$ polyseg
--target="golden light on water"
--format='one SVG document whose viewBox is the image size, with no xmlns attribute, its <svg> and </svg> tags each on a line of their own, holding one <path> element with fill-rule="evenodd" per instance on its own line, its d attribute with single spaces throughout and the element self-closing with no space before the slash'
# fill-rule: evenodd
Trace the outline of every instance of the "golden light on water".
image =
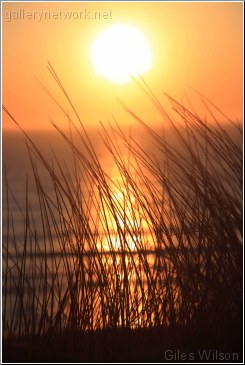
<svg viewBox="0 0 245 365">
<path fill-rule="evenodd" d="M 94 41 L 91 47 L 91 56 L 94 67 L 97 74 L 110 80 L 115 83 L 122 84 L 130 81 L 130 76 L 136 77 L 151 68 L 152 64 L 152 53 L 149 44 L 145 35 L 137 28 L 127 24 L 114 24 L 100 33 Z"/>
<path fill-rule="evenodd" d="M 105 199 L 101 196 L 101 204 L 99 212 L 100 230 L 100 235 L 101 239 L 97 243 L 97 249 L 104 252 L 111 251 L 130 251 L 135 252 L 139 249 L 151 249 L 154 245 L 154 241 L 151 236 L 150 231 L 150 222 L 147 222 L 143 210 L 139 205 L 137 199 L 128 186 L 124 185 L 120 175 L 116 176 L 120 182 L 119 186 L 117 188 L 115 185 L 111 186 L 111 199 Z"/>
</svg>

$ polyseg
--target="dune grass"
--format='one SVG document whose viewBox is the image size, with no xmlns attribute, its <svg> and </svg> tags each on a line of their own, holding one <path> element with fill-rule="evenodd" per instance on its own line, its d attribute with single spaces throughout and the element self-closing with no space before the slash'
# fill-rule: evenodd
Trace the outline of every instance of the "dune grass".
<svg viewBox="0 0 245 365">
<path fill-rule="evenodd" d="M 151 100 L 174 135 L 174 143 L 166 133 L 163 137 L 124 105 L 129 114 L 135 118 L 155 146 L 152 153 L 145 149 L 139 137 L 126 135 L 118 124 L 101 126 L 99 135 L 116 168 L 116 179 L 101 164 L 100 157 L 63 86 L 50 64 L 50 71 L 64 94 L 74 115 L 74 121 L 60 105 L 69 122 L 70 132 L 63 131 L 53 122 L 54 127 L 68 145 L 73 157 L 71 165 L 65 165 L 54 153 L 52 161 L 47 159 L 23 130 L 29 156 L 39 204 L 40 218 L 38 224 L 32 213 L 29 192 L 29 177 L 26 178 L 25 197 L 25 207 L 18 205 L 5 173 L 7 211 L 6 239 L 3 243 L 3 338 L 4 342 L 19 338 L 28 341 L 39 338 L 55 339 L 57 335 L 77 331 L 88 333 L 98 330 L 156 328 L 200 327 L 221 329 L 233 322 L 240 322 L 242 314 L 242 127 L 227 118 L 225 125 L 218 122 L 208 101 L 203 100 L 214 119 L 210 124 L 170 97 L 166 96 L 173 107 L 173 116 L 167 115 L 163 107 L 148 87 L 143 82 L 141 87 Z M 9 207 L 10 199 L 17 204 L 24 223 L 23 238 L 16 237 L 14 218 Z M 44 182 L 40 173 L 40 165 L 48 173 L 52 186 L 51 191 L 46 191 Z M 5 109 L 14 122 L 18 124 L 12 115 Z"/>
</svg>

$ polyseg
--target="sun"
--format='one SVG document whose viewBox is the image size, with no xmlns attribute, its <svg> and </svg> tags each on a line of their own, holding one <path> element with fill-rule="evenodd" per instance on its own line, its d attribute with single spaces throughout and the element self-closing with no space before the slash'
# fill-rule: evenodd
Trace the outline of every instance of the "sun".
<svg viewBox="0 0 245 365">
<path fill-rule="evenodd" d="M 126 83 L 131 80 L 130 76 L 136 77 L 151 68 L 152 64 L 152 53 L 147 39 L 141 31 L 132 25 L 124 24 L 114 24 L 101 32 L 91 45 L 91 57 L 93 65 L 97 74 L 115 83 L 122 84 Z"/>
</svg>

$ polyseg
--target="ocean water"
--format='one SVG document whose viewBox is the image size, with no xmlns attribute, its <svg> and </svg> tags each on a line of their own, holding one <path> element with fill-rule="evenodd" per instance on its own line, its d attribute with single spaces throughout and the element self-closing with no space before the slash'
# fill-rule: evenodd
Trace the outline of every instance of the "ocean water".
<svg viewBox="0 0 245 365">
<path fill-rule="evenodd" d="M 53 276 L 57 277 L 56 285 L 62 289 L 57 289 L 57 295 L 63 295 L 68 284 L 69 277 L 66 266 L 75 267 L 75 259 L 82 247 L 83 255 L 81 259 L 87 272 L 87 281 L 91 280 L 90 273 L 92 262 L 99 266 L 102 262 L 104 269 L 110 273 L 112 266 L 115 270 L 115 259 L 118 272 L 123 272 L 121 254 L 122 250 L 134 249 L 140 237 L 144 237 L 146 248 L 151 248 L 147 254 L 150 265 L 154 266 L 155 260 L 155 254 L 149 244 L 152 240 L 147 224 L 144 219 L 131 210 L 134 202 L 127 203 L 124 196 L 126 182 L 122 180 L 122 176 L 97 131 L 89 129 L 88 134 L 96 152 L 101 168 L 106 172 L 110 188 L 118 210 L 124 210 L 128 216 L 128 224 L 133 226 L 134 235 L 125 232 L 124 237 L 127 241 L 127 245 L 123 244 L 114 220 L 115 214 L 119 222 L 118 225 L 123 229 L 122 215 L 120 211 L 113 214 L 98 193 L 95 179 L 91 179 L 89 166 L 85 175 L 80 171 L 82 177 L 79 185 L 75 180 L 75 171 L 74 156 L 66 142 L 56 131 L 48 132 L 31 132 L 27 147 L 27 138 L 19 132 L 3 132 L 3 211 L 2 224 L 3 280 L 7 279 L 4 287 L 5 307 L 4 311 L 5 323 L 13 323 L 13 317 L 18 323 L 18 314 L 15 310 L 15 300 L 20 282 L 20 275 L 25 279 L 23 299 L 25 304 L 26 312 L 30 314 L 30 301 L 35 287 L 39 282 L 38 303 L 42 301 L 48 288 L 53 286 Z M 137 170 L 129 153 L 119 141 L 114 138 L 113 142 L 118 149 L 120 157 L 126 161 L 134 176 L 137 177 Z M 59 203 L 64 198 L 62 217 L 57 208 L 57 193 L 49 168 L 54 172 L 64 188 L 62 196 L 58 197 Z M 91 230 L 94 230 L 92 241 L 96 246 L 87 245 L 79 240 L 87 238 L 83 231 L 86 226 L 83 220 L 88 218 Z M 76 220 L 71 217 L 74 206 L 67 200 L 66 191 L 69 187 L 76 200 L 76 210 L 81 203 L 81 213 L 76 213 Z M 140 262 L 138 256 L 133 258 L 126 255 L 126 263 L 129 274 L 133 269 L 133 265 Z M 148 148 L 152 152 L 155 147 L 149 136 L 140 139 L 142 148 Z M 74 142 L 80 151 L 91 160 L 80 138 L 75 138 Z M 48 201 L 53 213 L 47 213 L 44 218 L 43 213 L 47 206 L 43 199 L 44 194 Z M 54 312 L 58 307 L 59 300 L 48 305 L 48 310 Z M 133 291 L 137 282 L 134 274 L 131 278 L 131 287 Z M 95 256 L 98 251 L 103 252 L 103 258 L 98 261 Z M 49 167 L 43 165 L 40 161 L 40 155 L 44 158 Z M 94 273 L 92 277 L 95 283 L 98 279 Z M 45 271 L 44 261 L 48 268 L 48 275 Z M 111 283 L 113 283 L 116 276 L 112 274 Z M 69 185 L 63 184 L 68 177 Z M 114 250 L 121 253 L 110 255 Z M 137 230 L 145 228 L 144 234 Z M 137 138 L 143 132 L 138 131 Z M 100 221 L 106 222 L 106 228 Z M 39 181 L 35 180 L 38 173 Z M 79 221 L 84 227 L 79 227 Z M 24 259 L 24 269 L 21 268 Z"/>
<path fill-rule="evenodd" d="M 158 128 L 155 138 L 140 128 L 124 130 L 125 140 L 112 131 L 106 135 L 96 130 L 88 130 L 88 134 L 107 182 L 105 185 L 97 169 L 93 169 L 96 163 L 88 152 L 82 137 L 89 144 L 83 132 L 80 137 L 76 136 L 73 141 L 78 151 L 83 152 L 74 163 L 73 152 L 63 137 L 56 132 L 31 132 L 27 148 L 25 136 L 19 132 L 3 132 L 3 184 L 2 249 L 3 255 L 2 266 L 5 297 L 4 316 L 6 329 L 10 323 L 19 323 L 19 315 L 16 309 L 16 293 L 20 310 L 25 302 L 25 313 L 33 317 L 33 302 L 37 303 L 36 315 L 41 317 L 44 306 L 48 312 L 47 318 L 51 318 L 61 304 L 61 299 L 73 276 L 71 268 L 79 269 L 83 264 L 84 282 L 88 284 L 81 283 L 81 292 L 76 294 L 80 298 L 85 285 L 92 298 L 86 298 L 87 305 L 92 307 L 93 296 L 104 272 L 112 290 L 118 287 L 124 294 L 125 274 L 126 269 L 130 283 L 130 297 L 135 310 L 142 307 L 143 299 L 139 285 L 139 274 L 145 289 L 144 302 L 152 294 L 151 283 L 145 273 L 140 252 L 144 249 L 143 260 L 148 266 L 155 284 L 159 285 L 161 296 L 165 295 L 165 281 L 171 276 L 172 286 L 176 286 L 174 262 L 168 259 L 168 252 L 162 242 L 169 239 L 156 230 L 158 222 L 153 220 L 158 218 L 166 222 L 172 242 L 177 248 L 180 241 L 182 251 L 184 239 L 179 239 L 180 232 L 172 229 L 172 225 L 181 227 L 176 217 L 186 210 L 175 212 L 174 207 L 169 204 L 165 187 L 165 176 L 169 179 L 168 184 L 179 201 L 184 197 L 188 206 L 188 200 L 193 203 L 191 210 L 195 208 L 189 186 L 181 172 L 182 168 L 177 159 L 175 166 L 165 158 L 164 149 L 156 143 L 156 136 L 162 135 L 162 129 Z M 227 201 L 231 199 L 240 204 L 242 191 L 233 189 L 232 170 L 226 174 L 221 161 L 214 158 L 212 162 L 207 168 L 219 175 L 224 187 Z M 182 130 L 177 135 L 170 130 L 165 133 L 166 141 L 178 151 L 179 160 L 183 162 L 193 161 L 189 166 L 195 176 L 195 166 L 192 156 L 188 155 L 182 141 Z M 98 305 L 93 325 L 100 328 L 104 316 Z M 186 215 L 186 221 L 198 222 L 199 217 L 192 214 L 191 218 Z M 227 129 L 230 136 L 237 141 L 237 146 L 241 141 L 238 134 L 233 134 Z M 177 297 L 175 306 L 181 305 L 180 291 L 176 289 Z M 206 155 L 199 151 L 198 159 L 206 163 Z M 125 141 L 133 138 L 130 143 L 133 154 L 125 146 Z M 146 162 L 147 168 L 136 162 L 132 154 L 137 155 L 138 161 Z M 138 325 L 145 323 L 146 319 L 143 314 Z M 148 207 L 155 213 L 151 221 Z M 192 233 L 198 237 L 193 222 Z M 22 297 L 18 292 L 19 288 L 24 288 Z M 55 292 L 52 299 L 47 293 Z M 116 148 L 116 159 L 112 158 Z M 201 189 L 205 189 L 201 179 Z M 63 312 L 64 322 L 67 314 Z M 211 156 L 215 153 L 210 148 Z M 107 143 L 111 149 L 108 153 Z M 191 188 L 193 195 L 196 189 Z M 173 150 L 169 149 L 170 157 Z M 110 188 L 109 198 L 107 188 Z M 67 131 L 65 137 L 70 135 Z"/>
<path fill-rule="evenodd" d="M 74 163 L 74 155 L 67 141 L 56 130 L 30 133 L 29 151 L 26 144 L 27 138 L 20 132 L 4 132 L 2 149 L 3 155 L 3 210 L 2 223 L 3 227 L 2 240 L 4 248 L 7 241 L 7 236 L 13 236 L 13 226 L 10 230 L 10 221 L 13 221 L 14 235 L 18 241 L 23 241 L 26 227 L 26 214 L 27 208 L 33 224 L 36 228 L 36 234 L 42 238 L 42 219 L 40 205 L 40 188 L 54 203 L 58 200 L 55 195 L 54 182 L 48 169 L 53 169 L 65 192 L 69 186 L 63 185 L 64 179 L 69 178 L 72 194 L 76 195 L 76 189 L 80 190 L 82 200 L 80 204 L 87 204 L 87 210 L 95 208 L 95 202 L 90 194 L 98 195 L 98 188 L 95 177 L 85 174 L 80 170 L 81 179 L 79 187 L 75 181 L 75 175 L 76 167 Z M 179 168 L 177 163 L 172 170 L 171 162 L 166 162 L 164 151 L 157 145 L 156 138 L 140 128 L 122 130 L 126 140 L 133 138 L 132 149 L 139 160 L 150 158 L 146 169 L 138 164 L 125 146 L 125 142 L 117 134 L 112 131 L 107 135 L 103 134 L 103 130 L 91 129 L 87 130 L 90 141 L 89 143 L 82 131 L 81 135 L 85 143 L 77 135 L 73 136 L 74 143 L 78 151 L 82 151 L 83 155 L 87 157 L 87 162 L 78 159 L 78 163 L 90 171 L 88 164 L 91 159 L 84 143 L 90 148 L 89 144 L 91 142 L 101 167 L 106 173 L 108 180 L 108 185 L 111 189 L 113 198 L 119 201 L 119 209 L 123 209 L 125 189 L 127 189 L 127 173 L 118 167 L 122 160 L 142 193 L 147 194 L 148 204 L 154 204 L 151 195 L 151 188 L 156 196 L 164 195 L 164 179 L 160 176 L 155 177 L 155 171 L 166 173 L 166 164 L 169 171 L 167 175 L 174 185 L 182 184 L 184 194 L 188 194 L 188 189 L 184 192 L 185 185 L 181 179 L 181 167 Z M 230 194 L 237 194 L 231 187 L 232 170 L 224 177 L 223 161 L 215 160 L 215 151 L 210 149 L 210 155 L 213 160 L 210 169 L 220 171 L 220 176 L 222 183 Z M 178 150 L 179 155 L 185 156 L 186 151 L 181 139 L 181 133 L 177 137 L 175 131 L 167 130 L 164 134 L 168 143 Z M 241 137 L 233 128 L 227 127 L 226 131 L 237 144 L 241 144 Z M 117 151 L 116 160 L 112 158 L 113 150 L 109 151 L 106 147 L 108 143 L 114 146 Z M 144 176 L 144 180 L 148 184 L 147 188 L 139 185 L 143 180 L 137 179 L 138 175 Z M 36 168 L 41 184 L 39 188 L 33 172 Z M 104 218 L 109 222 L 111 218 L 109 212 L 104 212 Z M 163 136 L 163 130 L 160 126 L 156 132 L 158 136 Z M 58 220 L 59 215 L 54 207 L 53 212 L 54 218 Z M 40 156 L 48 163 L 49 167 L 45 166 L 40 161 Z M 205 156 L 198 152 L 199 159 L 205 161 Z M 187 154 L 185 158 L 187 162 L 192 157 Z M 132 219 L 133 212 L 128 212 Z M 65 132 L 65 136 L 69 136 L 69 132 Z M 241 198 L 237 195 L 236 200 Z"/>
<path fill-rule="evenodd" d="M 50 197 L 54 194 L 54 184 L 47 167 L 40 160 L 38 154 L 39 152 L 48 164 L 50 168 L 54 168 L 55 174 L 59 177 L 61 182 L 63 178 L 62 173 L 69 174 L 74 178 L 74 157 L 70 147 L 62 136 L 57 131 L 41 132 L 29 132 L 30 141 L 20 132 L 3 132 L 3 144 L 2 148 L 3 156 L 3 215 L 2 219 L 3 225 L 3 246 L 6 241 L 7 233 L 7 220 L 10 219 L 10 213 L 14 223 L 15 237 L 23 240 L 23 234 L 25 227 L 25 214 L 27 206 L 33 216 L 37 227 L 41 225 L 40 208 L 40 202 L 38 194 L 37 183 L 35 180 L 32 163 L 35 164 L 42 186 L 43 191 Z M 102 139 L 97 130 L 92 129 L 87 132 L 102 168 L 114 182 L 118 182 L 120 178 L 120 174 L 114 161 L 104 144 Z M 142 148 L 148 148 L 152 151 L 155 143 L 145 136 L 142 140 Z M 87 156 L 86 148 L 78 136 L 74 140 L 77 149 L 81 151 Z M 129 164 L 131 161 L 128 152 L 124 149 L 122 153 L 125 161 L 129 158 Z M 86 194 L 86 181 L 83 181 L 83 193 Z M 121 143 L 120 148 L 123 148 Z"/>
<path fill-rule="evenodd" d="M 101 208 L 102 200 L 98 209 L 97 200 L 102 198 L 98 196 L 98 188 L 96 180 L 91 174 L 94 168 L 86 165 L 92 161 L 92 159 L 86 148 L 91 149 L 90 141 L 93 147 L 101 167 L 107 176 L 107 182 L 111 192 L 112 198 L 118 201 L 118 209 L 123 210 L 125 187 L 127 185 L 125 172 L 120 170 L 116 164 L 120 161 L 124 160 L 125 165 L 131 172 L 136 183 L 138 170 L 134 160 L 125 146 L 125 142 L 121 140 L 119 136 L 112 133 L 109 137 L 117 150 L 117 161 L 114 160 L 106 145 L 108 141 L 100 129 L 100 133 L 95 129 L 88 129 L 89 143 L 84 134 L 82 134 L 85 144 L 78 135 L 73 136 L 73 141 L 78 151 L 82 151 L 88 162 L 77 159 L 77 163 L 81 166 L 85 163 L 86 174 L 83 176 L 82 166 L 79 173 L 81 180 L 77 186 L 75 175 L 76 167 L 74 163 L 74 155 L 68 143 L 57 131 L 41 132 L 31 132 L 29 136 L 30 140 L 20 132 L 3 132 L 3 215 L 2 219 L 3 227 L 2 239 L 4 252 L 7 244 L 9 250 L 12 254 L 21 256 L 25 239 L 26 221 L 27 214 L 41 246 L 44 237 L 42 210 L 43 203 L 40 196 L 42 191 L 49 200 L 54 220 L 59 224 L 60 217 L 57 207 L 57 198 L 54 183 L 50 169 L 54 171 L 57 178 L 62 185 L 59 189 L 63 190 L 63 197 L 58 197 L 67 201 L 66 190 L 70 189 L 78 207 L 83 204 L 83 213 L 87 212 L 90 220 L 106 220 L 110 226 L 110 234 L 114 243 L 109 249 L 106 237 L 102 242 L 98 243 L 104 249 L 108 250 L 114 248 L 118 249 L 117 236 L 115 232 L 115 223 L 108 208 L 102 212 Z M 134 135 L 140 143 L 140 148 L 150 154 L 158 153 L 154 139 L 138 127 Z M 51 217 L 49 215 L 53 239 L 57 237 Z M 133 208 L 127 207 L 129 218 L 137 221 L 136 217 L 132 218 L 133 212 L 128 211 Z M 124 131 L 126 138 L 130 138 L 132 131 L 128 130 Z M 103 236 L 108 228 L 100 227 Z M 76 188 L 80 191 L 81 197 L 76 197 Z M 72 204 L 68 201 L 69 210 L 73 210 Z M 34 172 L 36 169 L 39 181 L 37 182 Z M 121 221 L 121 212 L 117 212 L 118 218 Z M 56 253 L 59 254 L 60 247 L 56 246 Z M 39 160 L 44 158 L 46 166 Z M 92 222 L 94 229 L 97 223 Z M 65 183 L 66 177 L 70 182 Z M 14 248 L 14 239 L 17 243 Z M 69 132 L 64 133 L 68 136 Z"/>
</svg>

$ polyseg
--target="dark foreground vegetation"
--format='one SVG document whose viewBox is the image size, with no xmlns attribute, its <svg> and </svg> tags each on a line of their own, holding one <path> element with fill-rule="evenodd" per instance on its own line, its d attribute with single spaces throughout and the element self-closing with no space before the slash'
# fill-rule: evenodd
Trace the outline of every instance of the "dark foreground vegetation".
<svg viewBox="0 0 245 365">
<path fill-rule="evenodd" d="M 225 362 L 229 363 L 242 362 L 242 322 L 238 323 L 234 323 L 229 327 L 207 329 L 205 326 L 198 328 L 183 327 L 165 328 L 162 327 L 138 329 L 133 330 L 129 329 L 118 329 L 99 330 L 95 332 L 82 333 L 81 331 L 68 331 L 56 336 L 43 336 L 38 338 L 34 337 L 27 339 L 18 339 L 9 341 L 4 343 L 3 352 L 3 362 L 17 363 L 30 362 L 43 362 L 47 363 L 52 362 L 62 363 L 83 362 L 158 362 L 162 363 L 173 362 L 191 362 L 216 363 Z"/>
<path fill-rule="evenodd" d="M 165 130 L 162 136 L 147 125 L 131 111 L 124 107 L 146 132 L 154 147 L 151 151 L 145 149 L 142 141 L 135 136 L 126 136 L 118 125 L 101 127 L 100 136 L 117 170 L 116 179 L 105 169 L 78 115 L 51 65 L 50 70 L 67 99 L 75 119 L 63 109 L 71 130 L 68 134 L 53 124 L 69 146 L 73 157 L 70 165 L 64 164 L 54 155 L 52 160 L 47 159 L 23 130 L 35 181 L 40 215 L 39 224 L 32 214 L 28 176 L 25 189 L 25 206 L 19 208 L 23 223 L 23 238 L 16 237 L 14 219 L 10 209 L 10 201 L 15 199 L 5 175 L 5 183 L 8 214 L 3 252 L 3 362 L 84 362 L 171 361 L 171 353 L 165 354 L 166 349 L 173 351 L 173 362 L 184 362 L 180 353 L 186 353 L 186 361 L 203 362 L 222 362 L 221 353 L 239 354 L 227 362 L 241 361 L 242 347 L 242 126 L 228 119 L 221 125 L 218 121 L 218 111 L 205 100 L 207 110 L 213 118 L 212 124 L 207 122 L 171 98 L 167 97 L 173 108 L 173 116 L 167 115 L 163 107 L 143 82 L 142 88 L 160 112 Z M 48 174 L 53 191 L 46 191 L 39 170 L 41 165 Z M 201 361 L 196 354 L 203 349 L 219 352 Z M 174 136 L 174 140 L 168 137 L 168 129 Z M 14 117 L 5 109 L 15 123 Z"/>
</svg>

